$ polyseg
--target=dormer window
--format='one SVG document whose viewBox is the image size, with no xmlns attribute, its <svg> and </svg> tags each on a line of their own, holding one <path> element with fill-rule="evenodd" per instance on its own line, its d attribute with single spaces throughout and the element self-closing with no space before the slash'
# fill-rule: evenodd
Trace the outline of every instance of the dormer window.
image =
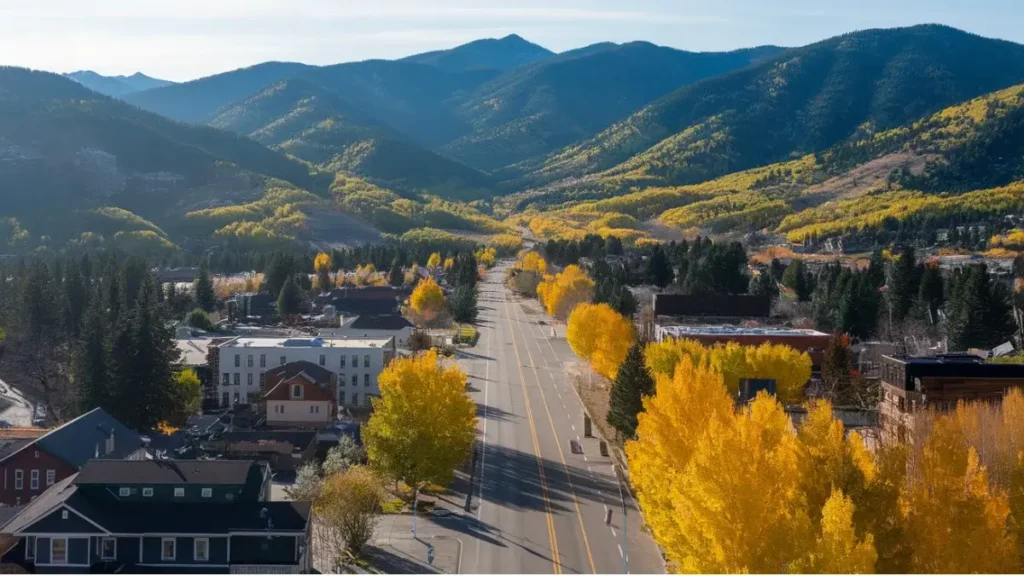
<svg viewBox="0 0 1024 576">
<path fill-rule="evenodd" d="M 292 387 L 292 399 L 302 399 L 302 385 L 297 384 Z"/>
<path fill-rule="evenodd" d="M 184 497 L 184 493 L 185 491 L 183 487 L 177 487 L 175 488 L 174 489 L 174 497 L 178 498 L 180 497 Z"/>
</svg>

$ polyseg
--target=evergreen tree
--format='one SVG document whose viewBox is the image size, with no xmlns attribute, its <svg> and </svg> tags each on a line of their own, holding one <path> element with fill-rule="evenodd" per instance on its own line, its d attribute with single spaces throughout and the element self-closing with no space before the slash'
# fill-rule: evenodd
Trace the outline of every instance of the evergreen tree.
<svg viewBox="0 0 1024 576">
<path fill-rule="evenodd" d="M 615 286 L 611 293 L 608 303 L 612 308 L 622 315 L 628 318 L 633 316 L 637 312 L 639 305 L 635 297 L 629 289 L 624 283 L 620 283 Z"/>
<path fill-rule="evenodd" d="M 648 260 L 645 272 L 645 278 L 647 282 L 662 288 L 673 282 L 674 278 L 674 274 L 672 268 L 664 251 L 660 245 L 655 245 L 651 255 Z"/>
<path fill-rule="evenodd" d="M 466 251 L 459 254 L 456 258 L 455 266 L 453 271 L 455 280 L 455 285 L 462 286 L 467 286 L 471 288 L 475 288 L 479 280 L 479 276 L 477 260 L 472 252 Z"/>
<path fill-rule="evenodd" d="M 882 250 L 881 249 L 877 249 L 872 252 L 869 264 L 868 271 L 868 275 L 870 280 L 876 287 L 880 287 L 885 284 L 885 262 Z"/>
<path fill-rule="evenodd" d="M 774 278 L 773 279 L 769 269 L 763 267 L 758 275 L 751 279 L 749 291 L 752 295 L 767 296 L 774 302 L 778 296 L 778 287 Z"/>
<path fill-rule="evenodd" d="M 612 426 L 625 438 L 630 439 L 635 437 L 638 421 L 637 416 L 643 409 L 643 397 L 653 395 L 655 391 L 655 383 L 645 364 L 643 343 L 636 343 L 629 351 L 624 362 L 620 366 L 610 393 L 610 405 L 606 420 Z"/>
<path fill-rule="evenodd" d="M 209 272 L 207 259 L 203 258 L 200 263 L 197 276 L 194 283 L 194 291 L 196 302 L 199 308 L 206 312 L 212 312 L 216 309 L 217 303 L 217 299 Z"/>
<path fill-rule="evenodd" d="M 908 246 L 904 248 L 899 258 L 891 267 L 887 284 L 888 288 L 886 293 L 889 304 L 893 322 L 902 322 L 908 315 L 918 294 L 918 281 L 917 266 L 914 249 Z"/>
<path fill-rule="evenodd" d="M 285 281 L 278 296 L 277 303 L 278 314 L 282 316 L 286 316 L 300 313 L 302 300 L 301 291 L 295 281 L 294 277 L 288 277 Z"/>
<path fill-rule="evenodd" d="M 822 364 L 822 379 L 833 401 L 842 397 L 850 390 L 852 383 L 852 359 L 846 336 L 834 333 L 829 341 Z M 869 284 L 872 280 L 869 275 L 866 280 Z"/>
<path fill-rule="evenodd" d="M 992 285 L 985 264 L 977 264 L 956 275 L 948 306 L 947 336 L 949 349 L 960 351 L 973 347 L 987 349 L 994 347 L 1009 339 L 1014 331 L 1007 291 L 996 285 Z"/>
<path fill-rule="evenodd" d="M 945 285 L 940 269 L 936 266 L 926 266 L 922 274 L 918 295 L 920 303 L 930 323 L 935 325 L 938 321 L 938 312 L 943 306 L 945 302 Z"/>
<path fill-rule="evenodd" d="M 478 314 L 477 301 L 477 296 L 475 288 L 463 285 L 459 285 L 453 291 L 448 303 L 454 319 L 458 322 L 471 323 L 476 320 Z"/>
<path fill-rule="evenodd" d="M 111 398 L 108 406 L 112 415 L 130 428 L 144 432 L 154 430 L 159 423 L 167 420 L 176 410 L 172 398 L 174 379 L 173 366 L 178 360 L 179 354 L 169 327 L 160 314 L 155 298 L 155 287 L 151 276 L 142 285 L 134 308 L 126 314 L 119 324 L 115 341 L 111 351 Z"/>
<path fill-rule="evenodd" d="M 87 311 L 83 322 L 81 339 L 78 344 L 75 360 L 75 376 L 78 383 L 79 410 L 83 412 L 99 407 L 110 408 L 111 393 L 110 388 L 110 367 L 108 343 L 108 329 L 107 319 L 102 308 L 102 299 L 98 293 Z"/>
<path fill-rule="evenodd" d="M 848 334 L 853 337 L 863 340 L 870 338 L 876 331 L 881 300 L 878 292 L 867 273 L 851 273 L 841 287 L 841 296 L 839 302 L 839 321 L 837 329 Z"/>
<path fill-rule="evenodd" d="M 397 257 L 395 258 L 392 263 L 389 274 L 389 284 L 394 287 L 401 287 L 404 283 L 404 276 L 401 265 Z"/>
<path fill-rule="evenodd" d="M 70 338 L 78 338 L 83 318 L 89 303 L 89 291 L 76 260 L 73 257 L 65 268 L 65 278 L 63 288 L 65 324 L 65 329 Z"/>
<path fill-rule="evenodd" d="M 264 276 L 264 281 L 263 286 L 268 293 L 274 295 L 279 295 L 285 283 L 288 279 L 293 277 L 296 272 L 294 265 L 290 256 L 276 251 L 272 256 Z"/>
<path fill-rule="evenodd" d="M 813 287 L 809 272 L 806 270 L 806 266 L 801 259 L 793 259 L 783 274 L 782 283 L 795 292 L 798 301 L 803 302 L 810 301 L 813 291 Z"/>
</svg>

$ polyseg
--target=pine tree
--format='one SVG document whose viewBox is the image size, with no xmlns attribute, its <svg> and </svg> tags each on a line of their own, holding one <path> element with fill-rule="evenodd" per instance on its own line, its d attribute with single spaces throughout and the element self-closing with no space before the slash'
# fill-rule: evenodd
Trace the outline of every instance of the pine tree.
<svg viewBox="0 0 1024 576">
<path fill-rule="evenodd" d="M 394 287 L 401 287 L 404 283 L 404 275 L 399 261 L 397 258 L 393 260 L 389 274 L 389 284 Z"/>
<path fill-rule="evenodd" d="M 991 285 L 986 265 L 974 265 L 957 275 L 950 296 L 947 331 L 950 350 L 964 350 L 974 347 L 988 349 L 1000 344 L 1013 335 L 1013 326 L 1008 299 L 1008 295 L 1004 289 Z"/>
<path fill-rule="evenodd" d="M 826 387 L 831 393 L 831 399 L 841 398 L 850 390 L 852 382 L 852 366 L 851 355 L 846 336 L 839 334 L 833 334 L 825 351 L 825 356 L 822 363 L 822 378 Z"/>
<path fill-rule="evenodd" d="M 645 277 L 647 282 L 662 288 L 673 282 L 674 278 L 674 273 L 664 251 L 660 245 L 655 245 L 652 254 L 648 260 L 645 272 Z"/>
<path fill-rule="evenodd" d="M 466 286 L 475 288 L 479 280 L 478 264 L 473 252 L 462 252 L 456 257 L 456 261 L 454 273 L 455 279 L 455 285 Z"/>
<path fill-rule="evenodd" d="M 204 258 L 200 263 L 197 277 L 194 283 L 194 290 L 197 306 L 206 312 L 213 312 L 216 308 L 217 300 L 212 281 L 209 273 L 207 260 Z"/>
<path fill-rule="evenodd" d="M 471 323 L 475 321 L 478 314 L 476 290 L 471 287 L 460 285 L 453 290 L 452 295 L 449 301 L 449 308 L 456 322 Z"/>
<path fill-rule="evenodd" d="M 300 312 L 302 300 L 301 292 L 293 277 L 289 276 L 285 281 L 278 296 L 277 303 L 278 315 L 285 316 L 296 314 Z"/>
<path fill-rule="evenodd" d="M 109 329 L 106 316 L 102 308 L 102 299 L 98 293 L 87 311 L 83 322 L 81 339 L 78 344 L 75 360 L 75 373 L 78 384 L 79 410 L 84 412 L 99 406 L 109 410 L 111 397 L 110 390 L 110 367 L 108 343 L 108 333 Z"/>
<path fill-rule="evenodd" d="M 764 296 L 768 296 L 771 301 L 775 301 L 778 296 L 778 287 L 775 281 L 771 274 L 770 270 L 766 269 L 761 269 L 759 274 L 751 280 L 749 292 L 754 295 Z"/>
<path fill-rule="evenodd" d="M 936 324 L 938 321 L 938 312 L 945 303 L 945 290 L 944 281 L 940 269 L 936 266 L 926 266 L 923 272 L 918 293 L 918 298 L 931 324 Z"/>
<path fill-rule="evenodd" d="M 654 381 L 645 364 L 643 343 L 637 343 L 629 351 L 624 362 L 620 366 L 610 393 L 610 407 L 606 418 L 608 423 L 626 438 L 634 438 L 638 422 L 637 416 L 643 409 L 643 397 L 652 395 L 654 391 Z"/>
<path fill-rule="evenodd" d="M 868 271 L 868 275 L 873 285 L 877 288 L 885 284 L 885 260 L 881 249 L 877 249 L 872 252 L 869 264 Z"/>
<path fill-rule="evenodd" d="M 918 292 L 918 281 L 917 266 L 914 249 L 908 246 L 904 248 L 899 258 L 891 267 L 888 281 L 887 298 L 889 302 L 893 322 L 902 322 L 910 312 Z"/>
<path fill-rule="evenodd" d="M 633 316 L 636 313 L 639 306 L 637 300 L 628 287 L 624 284 L 617 284 L 612 291 L 608 302 L 610 306 L 620 314 L 628 318 Z"/>
<path fill-rule="evenodd" d="M 793 259 L 783 274 L 782 283 L 795 292 L 798 301 L 803 302 L 810 301 L 813 290 L 813 286 L 804 262 L 800 259 Z"/>
</svg>

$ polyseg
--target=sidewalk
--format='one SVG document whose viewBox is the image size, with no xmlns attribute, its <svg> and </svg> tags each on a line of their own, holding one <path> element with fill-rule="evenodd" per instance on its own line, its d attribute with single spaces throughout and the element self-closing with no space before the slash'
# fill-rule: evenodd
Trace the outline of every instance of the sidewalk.
<svg viewBox="0 0 1024 576">
<path fill-rule="evenodd" d="M 456 534 L 430 521 L 429 517 L 420 517 L 417 521 L 417 538 L 413 539 L 412 531 L 412 515 L 389 515 L 381 517 L 373 543 L 367 553 L 375 567 L 387 573 L 417 573 L 458 574 L 461 568 L 463 541 Z M 429 555 L 433 550 L 433 562 L 431 565 Z"/>
</svg>

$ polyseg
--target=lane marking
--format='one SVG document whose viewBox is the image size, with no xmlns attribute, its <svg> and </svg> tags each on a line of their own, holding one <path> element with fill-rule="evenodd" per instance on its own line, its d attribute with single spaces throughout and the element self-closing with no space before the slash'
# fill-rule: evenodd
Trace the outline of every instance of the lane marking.
<svg viewBox="0 0 1024 576">
<path fill-rule="evenodd" d="M 624 557 L 624 554 L 621 545 L 617 544 L 618 552 L 619 550 L 620 557 Z"/>
<path fill-rule="evenodd" d="M 613 535 L 613 537 L 617 537 L 617 534 L 614 528 L 615 527 L 610 527 L 610 529 Z"/>
<path fill-rule="evenodd" d="M 596 574 L 597 572 L 587 534 L 582 517 L 582 513 L 564 454 L 558 434 L 555 428 L 548 404 L 536 368 L 534 368 L 535 375 L 545 411 L 547 415 L 556 446 L 573 500 L 588 559 L 592 573 Z M 520 325 L 520 333 L 526 343 L 525 348 L 531 365 L 535 365 L 528 344 L 525 333 L 523 329 L 518 310 L 513 308 L 517 321 Z M 513 341 L 515 341 L 515 335 L 513 331 Z"/>
<path fill-rule="evenodd" d="M 521 382 L 521 386 L 534 448 L 546 511 L 546 517 L 549 535 L 549 543 L 552 554 L 553 573 L 557 574 L 561 573 L 559 562 L 560 556 L 558 552 L 557 539 L 554 527 L 552 512 L 552 506 L 549 498 L 546 480 L 543 467 L 543 463 L 532 411 L 526 389 L 525 377 L 522 368 L 522 362 L 515 339 L 514 330 L 509 314 L 509 310 L 507 293 L 504 293 L 504 300 L 506 311 L 506 316 L 512 336 L 514 350 Z"/>
</svg>

